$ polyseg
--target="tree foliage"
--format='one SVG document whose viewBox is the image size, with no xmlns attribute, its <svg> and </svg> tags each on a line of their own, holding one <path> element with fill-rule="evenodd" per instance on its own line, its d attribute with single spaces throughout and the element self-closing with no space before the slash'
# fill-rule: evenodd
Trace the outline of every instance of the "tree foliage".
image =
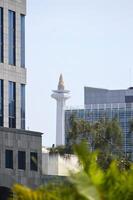
<svg viewBox="0 0 133 200">
<path fill-rule="evenodd" d="M 61 146 L 55 147 L 50 148 L 50 153 L 58 153 L 61 155 L 74 153 L 73 149 L 73 145 L 78 144 L 83 140 L 87 140 L 88 142 L 88 147 L 91 151 L 98 150 L 99 152 L 98 156 L 97 161 L 103 169 L 107 169 L 113 159 L 119 159 L 121 162 L 121 166 L 125 164 L 125 168 L 126 167 L 130 164 L 128 161 L 126 156 L 123 151 L 123 135 L 122 130 L 117 119 L 118 118 L 113 118 L 112 120 L 104 119 L 99 120 L 95 122 L 91 123 L 82 119 L 77 119 L 73 114 L 70 119 L 70 126 L 69 133 L 67 136 L 67 143 L 65 146 Z"/>
<path fill-rule="evenodd" d="M 70 119 L 70 128 L 68 136 L 68 145 L 70 145 L 70 146 L 77 143 L 83 139 L 87 140 L 89 143 L 92 150 L 98 149 L 101 151 L 105 151 L 111 153 L 113 153 L 113 151 L 121 151 L 122 145 L 122 130 L 117 119 L 118 118 L 111 119 L 113 120 L 103 119 L 99 120 L 95 122 L 91 123 L 82 119 L 77 119 L 72 115 Z"/>
<path fill-rule="evenodd" d="M 34 190 L 19 185 L 15 185 L 13 189 L 14 195 L 15 193 L 14 199 L 17 200 L 117 200 L 133 200 L 133 164 L 129 163 L 126 157 L 121 154 L 122 140 L 122 131 L 117 120 L 116 119 L 110 120 L 101 120 L 91 124 L 83 120 L 77 120 L 73 117 L 71 120 L 71 128 L 69 132 L 69 144 L 65 147 L 52 148 L 50 153 L 56 153 L 61 152 L 61 154 L 70 152 L 74 151 L 78 158 L 81 166 L 79 173 L 75 174 L 71 173 L 69 178 L 67 182 L 56 183 L 46 185 Z M 82 140 L 86 138 L 86 141 Z M 90 148 L 88 148 L 90 144 Z"/>
<path fill-rule="evenodd" d="M 110 165 L 106 171 L 102 169 L 97 162 L 98 153 L 94 152 L 90 152 L 88 149 L 88 144 L 85 142 L 81 142 L 83 143 L 74 146 L 75 153 L 77 154 L 81 167 L 80 173 L 74 174 L 71 173 L 69 178 L 67 184 L 63 182 L 58 184 L 54 184 L 43 186 L 34 191 L 25 187 L 17 185 L 13 187 L 14 195 L 15 193 L 14 199 L 17 200 L 133 200 L 133 164 L 128 169 L 122 168 L 120 170 L 120 164 L 118 160 L 114 160 Z"/>
<path fill-rule="evenodd" d="M 73 144 L 77 144 L 81 141 L 83 140 L 87 140 L 89 144 L 88 148 L 92 151 L 97 150 L 99 151 L 99 155 L 97 161 L 102 167 L 104 169 L 106 169 L 110 164 L 113 159 L 117 157 L 118 158 L 123 159 L 125 156 L 122 149 L 123 145 L 123 135 L 122 130 L 116 117 L 111 120 L 106 119 L 101 119 L 92 123 L 82 119 L 77 119 L 73 114 L 70 119 L 70 128 L 69 133 L 67 136 L 67 148 L 71 150 L 72 153 L 73 149 Z"/>
</svg>

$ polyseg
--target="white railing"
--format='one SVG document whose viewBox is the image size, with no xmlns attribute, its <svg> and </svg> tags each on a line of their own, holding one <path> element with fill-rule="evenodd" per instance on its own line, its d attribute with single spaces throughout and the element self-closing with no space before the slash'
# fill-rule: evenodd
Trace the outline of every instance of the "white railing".
<svg viewBox="0 0 133 200">
<path fill-rule="evenodd" d="M 125 109 L 129 107 L 129 108 L 133 110 L 133 103 L 114 103 L 110 104 L 91 104 L 87 105 L 73 106 L 65 106 L 65 108 L 63 109 L 68 110 L 74 110 L 89 109 L 107 109 L 107 108 L 111 109 L 115 108 L 119 109 L 121 108 L 125 108 Z"/>
</svg>

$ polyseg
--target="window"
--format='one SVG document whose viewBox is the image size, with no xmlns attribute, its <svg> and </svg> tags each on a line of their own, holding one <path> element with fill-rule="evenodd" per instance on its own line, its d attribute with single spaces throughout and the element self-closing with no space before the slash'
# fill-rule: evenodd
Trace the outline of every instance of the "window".
<svg viewBox="0 0 133 200">
<path fill-rule="evenodd" d="M 30 169 L 33 171 L 37 171 L 38 169 L 38 157 L 36 152 L 31 152 L 30 155 Z"/>
<path fill-rule="evenodd" d="M 13 169 L 13 151 L 11 150 L 6 150 L 5 153 L 5 168 Z"/>
<path fill-rule="evenodd" d="M 16 86 L 14 82 L 9 81 L 9 128 L 16 128 Z"/>
<path fill-rule="evenodd" d="M 24 69 L 25 65 L 25 16 L 23 15 L 19 16 L 21 17 L 21 67 L 23 67 Z"/>
<path fill-rule="evenodd" d="M 0 80 L 0 126 L 3 126 L 3 80 Z"/>
<path fill-rule="evenodd" d="M 25 170 L 26 168 L 26 152 L 24 151 L 18 151 L 18 169 Z"/>
<path fill-rule="evenodd" d="M 125 96 L 125 103 L 132 103 L 133 101 L 133 96 Z"/>
<path fill-rule="evenodd" d="M 0 168 L 1 166 L 1 159 L 2 161 L 1 156 L 1 149 L 0 152 Z"/>
<path fill-rule="evenodd" d="M 0 8 L 0 63 L 3 63 L 3 8 Z"/>
<path fill-rule="evenodd" d="M 9 45 L 8 49 L 9 47 L 9 64 L 11 65 L 15 65 L 16 59 L 16 43 L 15 41 L 16 35 L 15 31 L 16 33 L 16 27 L 15 22 L 16 24 L 15 16 L 15 12 L 9 10 L 9 15 L 8 13 L 9 17 L 8 15 L 9 19 L 8 28 L 8 34 L 9 42 L 8 47 Z"/>
<path fill-rule="evenodd" d="M 21 84 L 21 129 L 25 129 L 25 85 L 23 84 Z"/>
</svg>

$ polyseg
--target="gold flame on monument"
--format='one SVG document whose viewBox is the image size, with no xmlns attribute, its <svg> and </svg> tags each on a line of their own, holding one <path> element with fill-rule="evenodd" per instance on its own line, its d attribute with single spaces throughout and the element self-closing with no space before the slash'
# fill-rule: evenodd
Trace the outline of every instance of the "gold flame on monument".
<svg viewBox="0 0 133 200">
<path fill-rule="evenodd" d="M 58 89 L 59 90 L 64 90 L 65 89 L 64 84 L 64 82 L 62 74 L 61 74 L 59 78 Z"/>
</svg>

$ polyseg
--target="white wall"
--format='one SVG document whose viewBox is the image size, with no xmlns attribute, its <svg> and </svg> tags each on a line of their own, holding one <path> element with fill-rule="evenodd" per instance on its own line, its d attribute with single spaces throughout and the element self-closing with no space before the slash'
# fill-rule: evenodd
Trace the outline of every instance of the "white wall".
<svg viewBox="0 0 133 200">
<path fill-rule="evenodd" d="M 46 175 L 54 175 L 65 176 L 69 176 L 69 172 L 71 171 L 76 172 L 78 172 L 79 168 L 79 165 L 77 157 L 74 155 L 69 155 L 61 156 L 57 154 L 52 154 L 52 155 L 48 153 L 43 153 L 42 156 L 42 173 Z"/>
</svg>

